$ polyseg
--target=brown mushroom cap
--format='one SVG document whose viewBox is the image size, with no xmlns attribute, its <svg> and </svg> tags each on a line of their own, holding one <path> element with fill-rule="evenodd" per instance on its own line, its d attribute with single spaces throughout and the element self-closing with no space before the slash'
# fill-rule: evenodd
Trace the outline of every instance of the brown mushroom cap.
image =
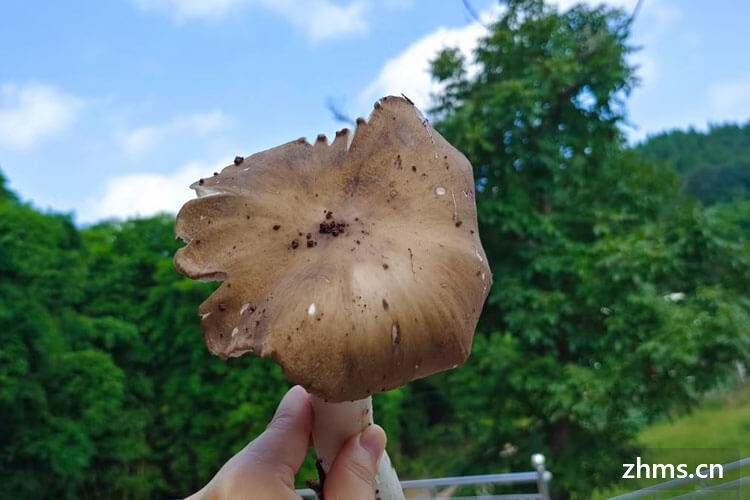
<svg viewBox="0 0 750 500">
<path fill-rule="evenodd" d="M 356 400 L 462 364 L 469 356 L 475 327 L 491 283 L 491 275 L 478 233 L 472 168 L 467 159 L 432 128 L 415 107 L 403 98 L 387 97 L 379 100 L 368 121 L 360 119 L 353 135 L 344 128 L 330 145 L 321 135 L 313 146 L 302 139 L 250 156 L 191 186 L 200 197 L 183 205 L 176 222 L 176 234 L 188 244 L 174 255 L 178 271 L 192 279 L 223 280 L 222 285 L 200 306 L 201 324 L 209 351 L 224 358 L 251 352 L 277 360 L 289 380 L 330 401 Z"/>
</svg>

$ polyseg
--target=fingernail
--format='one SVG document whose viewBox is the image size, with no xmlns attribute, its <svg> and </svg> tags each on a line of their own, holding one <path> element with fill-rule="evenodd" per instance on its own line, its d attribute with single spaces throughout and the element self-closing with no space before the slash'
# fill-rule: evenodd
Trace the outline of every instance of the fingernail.
<svg viewBox="0 0 750 500">
<path fill-rule="evenodd" d="M 386 442 L 386 437 L 382 427 L 375 425 L 371 425 L 362 431 L 360 438 L 360 444 L 364 449 L 368 451 L 375 461 L 379 460 L 385 448 Z"/>
</svg>

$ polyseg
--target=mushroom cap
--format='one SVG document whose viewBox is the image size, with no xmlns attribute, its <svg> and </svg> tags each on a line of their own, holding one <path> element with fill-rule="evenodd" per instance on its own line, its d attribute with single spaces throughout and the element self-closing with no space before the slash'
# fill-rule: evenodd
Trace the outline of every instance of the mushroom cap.
<svg viewBox="0 0 750 500">
<path fill-rule="evenodd" d="M 330 401 L 355 400 L 464 363 L 470 353 L 473 335 L 492 277 L 478 234 L 472 167 L 466 158 L 435 131 L 409 100 L 387 96 L 377 102 L 369 120 L 358 119 L 355 133 L 343 128 L 330 145 L 322 134 L 313 145 L 302 139 L 243 158 L 237 157 L 233 165 L 192 185 L 199 197 L 184 204 L 177 217 L 175 231 L 188 245 L 178 250 L 174 258 L 177 271 L 193 279 L 224 281 L 200 306 L 201 324 L 209 351 L 226 359 L 249 352 L 275 359 L 289 380 Z"/>
</svg>

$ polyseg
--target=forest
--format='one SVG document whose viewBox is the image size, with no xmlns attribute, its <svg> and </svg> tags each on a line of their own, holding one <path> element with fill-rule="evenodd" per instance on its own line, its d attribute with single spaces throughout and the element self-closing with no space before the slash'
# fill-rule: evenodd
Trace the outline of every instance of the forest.
<svg viewBox="0 0 750 500">
<path fill-rule="evenodd" d="M 375 417 L 389 435 L 389 451 L 402 478 L 528 470 L 529 455 L 538 451 L 547 455 L 555 498 L 586 498 L 594 488 L 617 480 L 624 458 L 633 455 L 635 433 L 663 417 L 690 411 L 706 393 L 738 384 L 737 367 L 750 362 L 750 123 L 714 125 L 707 130 L 667 131 L 631 147 L 623 132 L 628 94 L 638 85 L 637 68 L 629 64 L 631 18 L 615 8 L 578 6 L 559 12 L 536 0 L 512 0 L 468 62 L 455 50 L 444 50 L 432 63 L 432 74 L 442 88 L 429 115 L 436 128 L 469 158 L 474 168 L 481 235 L 495 280 L 476 333 L 472 356 L 463 367 L 423 379 L 375 397 Z M 189 494 L 205 484 L 225 460 L 263 430 L 288 385 L 273 361 L 248 356 L 224 361 L 208 353 L 199 328 L 197 308 L 216 285 L 186 280 L 175 271 L 171 258 L 181 243 L 174 238 L 172 214 L 77 227 L 73 215 L 43 211 L 7 188 L 7 180 L 0 177 L 0 498 L 119 499 L 172 498 Z M 308 456 L 299 481 L 316 476 Z"/>
</svg>

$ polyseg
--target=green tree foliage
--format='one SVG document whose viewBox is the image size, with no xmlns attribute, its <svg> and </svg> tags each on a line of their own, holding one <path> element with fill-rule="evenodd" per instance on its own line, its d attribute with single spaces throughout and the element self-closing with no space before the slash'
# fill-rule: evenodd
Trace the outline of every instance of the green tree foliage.
<svg viewBox="0 0 750 500">
<path fill-rule="evenodd" d="M 6 186 L 7 180 L 0 171 L 0 200 L 10 200 L 17 201 L 15 196 Z"/>
<path fill-rule="evenodd" d="M 706 134 L 692 129 L 685 131 L 671 131 L 653 136 L 638 146 L 637 150 L 645 157 L 672 165 L 682 178 L 685 192 L 709 205 L 721 202 L 730 202 L 735 200 L 750 199 L 750 121 L 743 126 L 731 124 L 711 126 Z"/>
<path fill-rule="evenodd" d="M 113 225 L 108 223 L 90 228 L 83 233 L 91 249 L 90 307 L 93 314 L 114 314 L 138 328 L 138 343 L 130 343 L 131 353 L 123 349 L 122 363 L 133 368 L 133 392 L 149 411 L 148 441 L 152 449 L 152 463 L 161 471 L 159 494 L 187 493 L 204 483 L 230 455 L 263 430 L 287 385 L 272 362 L 246 357 L 225 362 L 213 356 L 205 349 L 198 326 L 197 305 L 211 293 L 213 285 L 184 279 L 175 272 L 172 263 L 173 252 L 181 245 L 173 236 L 173 217 L 163 216 Z"/>
<path fill-rule="evenodd" d="M 84 251 L 80 234 L 67 216 L 42 214 L 18 202 L 14 196 L 0 197 L 0 429 L 0 498 L 53 498 L 99 497 L 101 482 L 112 482 L 106 486 L 108 492 L 121 490 L 127 478 L 122 469 L 127 464 L 111 460 L 115 455 L 136 454 L 143 444 L 126 420 L 126 374 L 115 363 L 111 353 L 95 347 L 88 339 L 101 335 L 116 335 L 124 326 L 112 320 L 95 320 L 81 315 L 78 310 L 85 297 L 83 286 L 86 269 L 82 255 Z"/>
<path fill-rule="evenodd" d="M 195 491 L 210 478 L 225 460 L 263 430 L 288 385 L 271 361 L 245 358 L 224 362 L 210 355 L 203 345 L 197 319 L 197 305 L 211 292 L 211 285 L 182 279 L 172 267 L 172 256 L 179 244 L 173 237 L 173 219 L 170 215 L 118 223 L 102 223 L 79 232 L 67 216 L 40 213 L 8 193 L 0 199 L 0 429 L 0 498 L 172 498 Z M 303 474 L 312 477 L 310 463 Z"/>
<path fill-rule="evenodd" d="M 475 51 L 476 76 L 470 76 L 457 50 L 444 51 L 433 63 L 433 76 L 444 85 L 435 110 L 439 131 L 468 156 L 475 168 L 480 228 L 496 281 L 483 314 L 473 356 L 466 367 L 409 386 L 428 395 L 430 411 L 415 407 L 403 424 L 418 427 L 420 439 L 410 438 L 411 456 L 433 456 L 432 470 L 449 467 L 453 473 L 526 468 L 529 453 L 513 454 L 514 449 L 540 450 L 552 457 L 557 495 L 584 494 L 616 477 L 634 431 L 673 408 L 689 408 L 703 392 L 727 380 L 735 360 L 747 361 L 750 354 L 750 303 L 742 290 L 750 275 L 749 249 L 726 219 L 707 212 L 680 195 L 678 178 L 671 169 L 627 151 L 619 127 L 624 118 L 623 99 L 635 84 L 634 69 L 627 64 L 629 19 L 618 10 L 577 6 L 560 14 L 536 0 L 508 1 L 508 9 Z"/>
</svg>

